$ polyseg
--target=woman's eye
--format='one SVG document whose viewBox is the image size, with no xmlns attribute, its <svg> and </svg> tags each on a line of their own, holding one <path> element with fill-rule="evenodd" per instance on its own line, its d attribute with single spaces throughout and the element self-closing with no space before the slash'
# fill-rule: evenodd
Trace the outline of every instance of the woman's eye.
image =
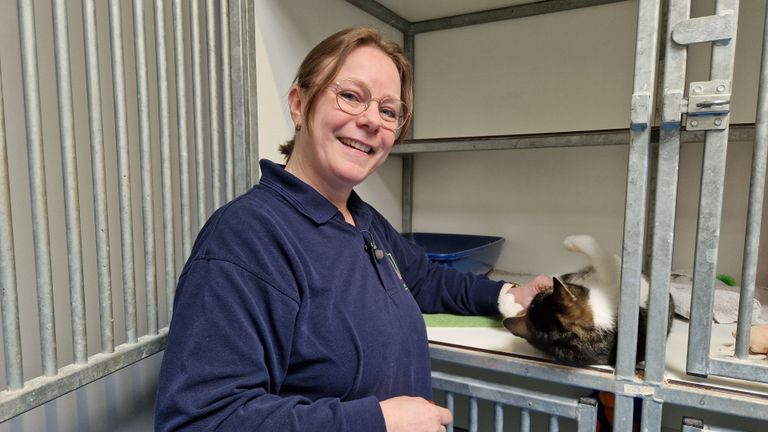
<svg viewBox="0 0 768 432">
<path fill-rule="evenodd" d="M 354 103 L 358 103 L 362 102 L 360 97 L 356 92 L 348 90 L 342 90 L 337 94 L 348 102 Z"/>
<path fill-rule="evenodd" d="M 387 107 L 381 107 L 380 110 L 380 115 L 386 119 L 392 121 L 396 121 L 399 115 L 395 109 Z"/>
</svg>

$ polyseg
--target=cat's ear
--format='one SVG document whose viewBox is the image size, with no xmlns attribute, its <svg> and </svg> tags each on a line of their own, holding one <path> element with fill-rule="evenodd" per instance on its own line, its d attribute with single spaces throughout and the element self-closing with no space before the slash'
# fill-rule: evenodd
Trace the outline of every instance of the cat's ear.
<svg viewBox="0 0 768 432">
<path fill-rule="evenodd" d="M 504 327 L 509 331 L 516 336 L 527 339 L 529 334 L 528 329 L 526 322 L 525 315 L 520 315 L 514 317 L 504 318 L 503 323 Z"/>
<path fill-rule="evenodd" d="M 576 297 L 560 279 L 556 277 L 553 277 L 553 294 L 554 298 L 558 304 L 565 305 L 569 305 L 576 301 Z"/>
</svg>

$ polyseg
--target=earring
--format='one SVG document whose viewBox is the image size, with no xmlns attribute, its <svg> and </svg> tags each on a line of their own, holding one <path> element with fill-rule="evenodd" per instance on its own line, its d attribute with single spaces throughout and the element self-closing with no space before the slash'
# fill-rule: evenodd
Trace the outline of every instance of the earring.
<svg viewBox="0 0 768 432">
<path fill-rule="evenodd" d="M 301 124 L 298 124 L 298 122 L 295 126 L 295 131 L 297 131 L 297 132 L 301 130 Z"/>
</svg>

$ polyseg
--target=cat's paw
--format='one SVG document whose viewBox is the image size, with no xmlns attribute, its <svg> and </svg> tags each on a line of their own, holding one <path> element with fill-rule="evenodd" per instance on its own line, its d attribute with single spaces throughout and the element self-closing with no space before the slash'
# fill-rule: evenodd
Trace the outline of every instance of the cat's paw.
<svg viewBox="0 0 768 432">
<path fill-rule="evenodd" d="M 588 235 L 572 235 L 564 238 L 563 244 L 566 250 L 580 252 L 585 252 L 594 249 L 597 244 L 596 240 L 592 236 Z"/>
<path fill-rule="evenodd" d="M 498 308 L 501 313 L 505 318 L 514 317 L 516 316 L 524 309 L 522 305 L 516 302 L 514 294 L 508 293 L 503 295 L 499 302 Z"/>
</svg>

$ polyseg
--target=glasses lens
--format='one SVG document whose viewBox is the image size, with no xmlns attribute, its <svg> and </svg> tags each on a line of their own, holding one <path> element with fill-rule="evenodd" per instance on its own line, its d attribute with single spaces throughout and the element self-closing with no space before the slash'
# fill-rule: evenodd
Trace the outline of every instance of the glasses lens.
<svg viewBox="0 0 768 432">
<path fill-rule="evenodd" d="M 345 80 L 338 84 L 336 90 L 337 102 L 340 108 L 345 112 L 352 115 L 358 115 L 365 111 L 367 103 L 370 99 L 368 92 L 361 86 L 351 81 L 347 81 Z"/>
<path fill-rule="evenodd" d="M 388 122 L 395 123 L 398 127 L 402 125 L 406 112 L 405 104 L 401 101 L 397 99 L 393 99 L 388 98 L 379 102 L 379 113 L 382 119 Z"/>
<path fill-rule="evenodd" d="M 338 106 L 341 110 L 351 115 L 360 115 L 369 107 L 372 100 L 378 100 L 378 112 L 382 120 L 385 120 L 385 127 L 395 129 L 400 128 L 404 122 L 408 114 L 407 106 L 401 100 L 394 98 L 387 98 L 380 100 L 372 98 L 368 89 L 363 85 L 352 80 L 343 80 L 337 84 L 335 89 Z"/>
</svg>

